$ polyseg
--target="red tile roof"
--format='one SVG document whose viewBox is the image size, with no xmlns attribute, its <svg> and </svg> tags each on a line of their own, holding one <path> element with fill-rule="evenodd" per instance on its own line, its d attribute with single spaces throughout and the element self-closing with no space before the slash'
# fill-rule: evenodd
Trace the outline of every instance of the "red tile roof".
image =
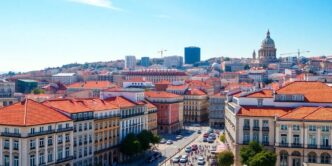
<svg viewBox="0 0 332 166">
<path fill-rule="evenodd" d="M 166 80 L 162 80 L 154 84 L 167 84 L 167 85 L 171 84 L 170 81 Z"/>
<path fill-rule="evenodd" d="M 167 90 L 185 90 L 189 87 L 188 86 L 187 84 L 184 84 L 180 85 L 169 85 L 167 88 Z"/>
<path fill-rule="evenodd" d="M 70 113 L 76 113 L 92 111 L 93 110 L 86 105 L 86 104 L 75 99 L 57 99 L 53 100 L 49 100 L 42 103 L 50 107 L 52 107 L 56 109 L 57 109 Z"/>
<path fill-rule="evenodd" d="M 111 104 L 112 104 L 120 108 L 123 108 L 134 107 L 138 104 L 136 103 L 135 103 L 121 96 L 117 96 L 115 97 L 111 97 L 106 99 L 105 101 L 110 103 Z"/>
<path fill-rule="evenodd" d="M 187 95 L 195 95 L 200 96 L 205 95 L 207 94 L 203 91 L 199 89 L 191 89 L 187 91 L 186 94 Z"/>
<path fill-rule="evenodd" d="M 147 97 L 154 98 L 175 98 L 180 97 L 179 95 L 163 91 L 147 91 L 149 92 L 145 92 L 145 96 Z"/>
<path fill-rule="evenodd" d="M 259 107 L 247 106 L 242 106 L 237 114 L 240 116 L 244 116 L 261 117 L 272 117 L 277 116 L 279 117 L 286 114 L 286 113 L 292 109 L 293 108 L 277 107 Z"/>
<path fill-rule="evenodd" d="M 94 89 L 104 89 L 112 87 L 116 87 L 111 82 L 107 81 L 87 81 L 85 82 L 79 82 L 68 85 L 67 88 L 77 88 Z"/>
<path fill-rule="evenodd" d="M 251 93 L 247 94 L 241 97 L 252 98 L 273 98 L 273 91 L 269 89 L 265 89 Z"/>
<path fill-rule="evenodd" d="M 303 94 L 306 102 L 329 103 L 332 103 L 332 88 L 325 84 L 321 82 L 316 81 L 318 82 L 295 81 L 288 84 L 276 91 L 276 94 Z"/>
<path fill-rule="evenodd" d="M 285 120 L 308 120 L 327 121 L 332 121 L 332 108 L 330 107 L 300 107 L 298 108 L 293 110 L 281 117 L 280 118 L 280 119 Z"/>
<path fill-rule="evenodd" d="M 47 124 L 65 122 L 70 121 L 72 120 L 68 117 L 45 105 L 34 101 L 29 99 L 23 102 L 19 102 L 9 106 L 0 109 L 0 124 L 3 125 L 24 126 L 31 126 Z"/>
</svg>

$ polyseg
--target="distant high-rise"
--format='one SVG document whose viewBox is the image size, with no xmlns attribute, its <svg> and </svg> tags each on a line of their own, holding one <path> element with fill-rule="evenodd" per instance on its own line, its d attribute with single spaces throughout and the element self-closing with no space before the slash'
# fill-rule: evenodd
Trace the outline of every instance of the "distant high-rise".
<svg viewBox="0 0 332 166">
<path fill-rule="evenodd" d="M 136 65 L 136 57 L 132 55 L 129 55 L 125 57 L 125 68 L 130 70 L 135 69 Z"/>
<path fill-rule="evenodd" d="M 197 62 L 200 62 L 201 58 L 200 60 L 201 56 L 200 58 L 200 49 L 199 47 L 195 47 L 191 46 L 192 47 L 185 47 L 184 52 L 185 50 L 185 64 L 193 64 Z"/>
<path fill-rule="evenodd" d="M 182 56 L 178 56 L 174 55 L 175 56 L 168 56 L 164 57 L 164 66 L 168 68 L 181 68 L 183 65 L 183 58 Z"/>
<path fill-rule="evenodd" d="M 141 66 L 148 67 L 150 65 L 150 61 L 149 57 L 142 57 L 140 63 Z"/>
</svg>

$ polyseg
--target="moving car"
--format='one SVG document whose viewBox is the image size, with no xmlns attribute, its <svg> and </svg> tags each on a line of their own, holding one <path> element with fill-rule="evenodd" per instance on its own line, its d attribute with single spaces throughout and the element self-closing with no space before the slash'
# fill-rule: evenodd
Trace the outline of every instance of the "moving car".
<svg viewBox="0 0 332 166">
<path fill-rule="evenodd" d="M 210 137 L 208 137 L 207 140 L 208 143 L 213 143 L 214 141 L 214 139 Z"/>
<path fill-rule="evenodd" d="M 209 133 L 206 133 L 202 136 L 206 138 L 209 136 Z"/>
<path fill-rule="evenodd" d="M 188 160 L 188 156 L 186 155 L 182 155 L 182 157 L 180 159 L 180 163 L 186 163 Z"/>
<path fill-rule="evenodd" d="M 201 130 L 198 130 L 197 133 L 200 134 L 201 134 Z"/>
<path fill-rule="evenodd" d="M 207 142 L 209 140 L 205 137 L 203 137 L 203 142 Z"/>
<path fill-rule="evenodd" d="M 180 160 L 181 156 L 177 155 L 176 156 L 172 158 L 172 162 L 174 163 L 178 163 Z"/>
<path fill-rule="evenodd" d="M 197 158 L 197 164 L 200 165 L 205 165 L 205 161 L 203 157 L 201 156 Z"/>
<path fill-rule="evenodd" d="M 194 143 L 191 147 L 192 152 L 193 151 L 196 151 L 198 148 L 199 147 L 195 144 Z"/>
<path fill-rule="evenodd" d="M 171 140 L 167 140 L 166 144 L 168 145 L 173 144 L 173 141 Z"/>
<path fill-rule="evenodd" d="M 210 165 L 213 166 L 217 166 L 217 160 L 212 158 L 209 160 Z"/>
</svg>

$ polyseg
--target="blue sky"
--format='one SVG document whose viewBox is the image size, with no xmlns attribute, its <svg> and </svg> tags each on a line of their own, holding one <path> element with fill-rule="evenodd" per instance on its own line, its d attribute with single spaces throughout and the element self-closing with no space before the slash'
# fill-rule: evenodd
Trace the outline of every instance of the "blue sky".
<svg viewBox="0 0 332 166">
<path fill-rule="evenodd" d="M 306 56 L 327 55 L 332 55 L 332 0 L 271 0 L 267 1 L 259 0 L 129 0 L 9 0 L 1 1 L 0 10 L 0 71 L 25 71 L 57 66 L 68 63 L 78 62 L 79 63 L 123 59 L 127 55 L 158 57 L 157 51 L 161 49 L 168 49 L 167 55 L 183 55 L 183 47 L 192 45 L 201 47 L 202 59 L 219 56 L 242 57 L 249 57 L 254 49 L 258 50 L 268 28 L 271 32 L 271 36 L 275 41 L 278 55 L 285 52 L 293 52 L 299 49 L 312 51 Z"/>
</svg>

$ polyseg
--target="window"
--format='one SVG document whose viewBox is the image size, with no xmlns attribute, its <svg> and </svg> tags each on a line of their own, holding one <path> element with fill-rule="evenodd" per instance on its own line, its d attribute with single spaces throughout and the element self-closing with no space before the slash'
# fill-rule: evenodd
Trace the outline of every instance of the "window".
<svg viewBox="0 0 332 166">
<path fill-rule="evenodd" d="M 30 149 L 35 149 L 35 140 L 30 140 Z"/>
<path fill-rule="evenodd" d="M 31 134 L 34 134 L 35 133 L 35 129 L 33 128 L 31 128 L 30 131 Z"/>
<path fill-rule="evenodd" d="M 309 125 L 309 131 L 316 131 L 316 126 L 312 125 Z"/>
<path fill-rule="evenodd" d="M 259 142 L 259 132 L 254 132 L 253 135 L 253 141 L 257 142 L 258 144 Z"/>
<path fill-rule="evenodd" d="M 323 134 L 321 138 L 322 138 L 321 143 L 322 141 L 322 146 L 326 147 L 329 146 L 329 134 Z"/>
<path fill-rule="evenodd" d="M 263 120 L 263 127 L 269 127 L 268 120 Z"/>
<path fill-rule="evenodd" d="M 308 155 L 308 162 L 311 163 L 316 163 L 316 153 L 312 152 L 311 151 Z"/>
<path fill-rule="evenodd" d="M 40 127 L 40 132 L 43 132 L 44 131 L 44 127 L 42 127 L 44 126 Z"/>
<path fill-rule="evenodd" d="M 86 122 L 84 125 L 84 130 L 87 130 L 88 129 L 87 124 Z"/>
<path fill-rule="evenodd" d="M 54 145 L 53 144 L 53 137 L 52 136 L 48 136 L 48 146 Z"/>
<path fill-rule="evenodd" d="M 65 156 L 68 157 L 70 156 L 70 151 L 69 147 L 66 147 L 65 152 Z"/>
<path fill-rule="evenodd" d="M 61 144 L 62 142 L 62 135 L 58 135 L 58 144 Z"/>
<path fill-rule="evenodd" d="M 58 157 L 56 158 L 61 159 L 62 159 L 62 156 L 63 152 L 62 151 L 62 147 L 58 148 Z"/>
<path fill-rule="evenodd" d="M 245 143 L 249 143 L 250 139 L 250 137 L 249 133 L 245 132 L 244 133 L 243 140 Z"/>
<path fill-rule="evenodd" d="M 309 135 L 309 145 L 316 145 L 316 135 L 310 134 Z"/>
<path fill-rule="evenodd" d="M 248 119 L 244 119 L 244 126 L 250 126 L 250 120 Z"/>
<path fill-rule="evenodd" d="M 262 106 L 263 104 L 263 99 L 257 99 L 257 104 L 258 106 Z"/>
<path fill-rule="evenodd" d="M 330 162 L 331 156 L 327 153 L 322 153 L 321 156 L 321 163 L 324 164 L 330 164 Z"/>
<path fill-rule="evenodd" d="M 14 156 L 13 166 L 19 166 L 19 157 L 18 156 Z"/>
<path fill-rule="evenodd" d="M 286 125 L 281 125 L 281 130 L 288 130 L 288 126 Z"/>
<path fill-rule="evenodd" d="M 36 164 L 35 159 L 35 155 L 30 155 L 30 166 L 36 166 L 36 165 L 35 162 Z"/>
<path fill-rule="evenodd" d="M 70 139 L 69 134 L 66 134 L 65 137 L 66 142 L 70 142 Z"/>
<path fill-rule="evenodd" d="M 299 135 L 293 135 L 293 144 L 295 145 L 299 145 L 300 143 L 300 139 Z"/>
<path fill-rule="evenodd" d="M 14 128 L 14 132 L 15 134 L 19 134 L 20 133 L 18 128 Z"/>
<path fill-rule="evenodd" d="M 292 127 L 294 131 L 299 131 L 300 130 L 300 126 L 298 125 L 293 125 L 293 127 Z"/>
<path fill-rule="evenodd" d="M 9 155 L 4 155 L 3 159 L 4 161 L 4 166 L 10 166 L 10 162 Z"/>
<path fill-rule="evenodd" d="M 82 124 L 79 124 L 79 131 L 82 131 Z"/>
<path fill-rule="evenodd" d="M 89 128 L 91 131 L 92 127 L 92 122 L 89 122 Z"/>
<path fill-rule="evenodd" d="M 10 147 L 10 143 L 8 139 L 5 139 L 4 142 L 4 149 L 9 149 Z"/>
<path fill-rule="evenodd" d="M 48 154 L 48 162 L 52 162 L 53 160 L 53 155 L 52 151 L 49 151 Z"/>
<path fill-rule="evenodd" d="M 321 129 L 322 132 L 329 132 L 330 127 L 328 126 L 322 126 Z"/>
<path fill-rule="evenodd" d="M 52 130 L 52 126 L 50 124 L 48 127 L 48 131 L 51 131 Z"/>
<path fill-rule="evenodd" d="M 19 141 L 18 140 L 14 140 L 13 145 L 14 150 L 19 150 Z"/>
<path fill-rule="evenodd" d="M 44 157 L 44 153 L 40 153 L 39 156 L 39 164 L 44 164 L 45 162 Z"/>
<path fill-rule="evenodd" d="M 284 144 L 288 144 L 287 137 L 287 135 L 285 134 L 281 134 L 281 144 L 286 145 Z"/>
<path fill-rule="evenodd" d="M 268 144 L 269 142 L 269 135 L 266 133 L 264 133 L 263 136 L 263 142 L 264 144 Z"/>
<path fill-rule="evenodd" d="M 69 128 L 70 127 L 69 123 L 64 124 L 66 125 L 66 128 Z"/>
<path fill-rule="evenodd" d="M 254 127 L 259 127 L 259 120 L 254 120 Z"/>
<path fill-rule="evenodd" d="M 39 141 L 39 147 L 44 147 L 44 138 L 40 138 Z"/>
<path fill-rule="evenodd" d="M 62 124 L 59 124 L 58 127 L 58 129 L 62 129 Z"/>
</svg>

